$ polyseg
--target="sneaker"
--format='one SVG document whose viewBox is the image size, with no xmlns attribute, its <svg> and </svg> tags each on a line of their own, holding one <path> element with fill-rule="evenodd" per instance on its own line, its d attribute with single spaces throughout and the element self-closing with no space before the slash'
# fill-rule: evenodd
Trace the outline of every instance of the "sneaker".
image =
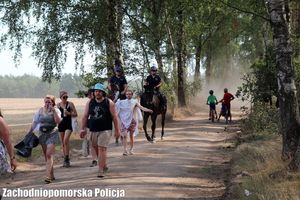
<svg viewBox="0 0 300 200">
<path fill-rule="evenodd" d="M 129 150 L 129 155 L 133 155 L 134 153 L 132 149 Z"/>
<path fill-rule="evenodd" d="M 123 156 L 127 156 L 128 155 L 127 151 L 124 151 L 123 154 Z"/>
<path fill-rule="evenodd" d="M 99 170 L 97 177 L 99 178 L 103 178 L 105 175 L 104 176 L 104 171 L 103 170 Z"/>
<path fill-rule="evenodd" d="M 46 177 L 44 180 L 46 184 L 48 184 L 52 183 L 53 180 L 55 180 L 55 178 L 52 178 Z"/>
<path fill-rule="evenodd" d="M 104 174 L 105 173 L 107 172 L 109 168 L 106 166 L 105 166 L 103 170 Z"/>
<path fill-rule="evenodd" d="M 70 166 L 70 160 L 64 160 L 63 167 L 69 168 Z"/>
<path fill-rule="evenodd" d="M 92 167 L 97 166 L 97 161 L 95 160 L 93 160 L 91 165 L 89 166 Z"/>
</svg>

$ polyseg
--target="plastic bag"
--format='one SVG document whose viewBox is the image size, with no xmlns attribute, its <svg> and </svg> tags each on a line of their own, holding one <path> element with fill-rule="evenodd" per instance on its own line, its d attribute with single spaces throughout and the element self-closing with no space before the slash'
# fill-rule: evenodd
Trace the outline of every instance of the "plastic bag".
<svg viewBox="0 0 300 200">
<path fill-rule="evenodd" d="M 79 123 L 78 122 L 77 117 L 72 117 L 72 128 L 74 133 L 79 133 L 80 131 Z"/>
</svg>

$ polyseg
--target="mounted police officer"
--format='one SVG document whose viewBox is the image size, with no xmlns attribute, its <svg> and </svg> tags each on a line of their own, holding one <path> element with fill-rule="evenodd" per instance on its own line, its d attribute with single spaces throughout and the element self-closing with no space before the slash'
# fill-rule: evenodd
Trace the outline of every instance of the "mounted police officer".
<svg viewBox="0 0 300 200">
<path fill-rule="evenodd" d="M 165 96 L 159 91 L 160 87 L 162 84 L 161 78 L 160 77 L 157 73 L 157 67 L 156 63 L 151 64 L 150 73 L 147 77 L 145 81 L 144 88 L 145 88 L 145 92 L 149 92 L 157 95 L 160 101 L 160 105 L 163 111 L 164 110 L 167 108 L 167 101 Z"/>
</svg>

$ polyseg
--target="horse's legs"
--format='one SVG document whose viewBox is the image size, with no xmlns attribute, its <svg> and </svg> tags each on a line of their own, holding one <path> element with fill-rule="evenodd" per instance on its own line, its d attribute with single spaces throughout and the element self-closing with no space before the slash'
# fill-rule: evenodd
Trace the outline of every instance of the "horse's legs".
<svg viewBox="0 0 300 200">
<path fill-rule="evenodd" d="M 161 134 L 161 138 L 162 140 L 164 136 L 164 132 L 165 120 L 166 112 L 163 112 L 161 116 L 161 122 L 162 130 Z"/>
<path fill-rule="evenodd" d="M 148 141 L 152 141 L 150 137 L 147 132 L 147 124 L 149 116 L 149 113 L 145 112 L 144 111 L 143 120 L 143 128 L 145 133 L 145 137 L 146 137 Z"/>
<path fill-rule="evenodd" d="M 153 141 L 155 137 L 156 122 L 157 115 L 156 114 L 152 114 L 151 116 L 152 126 L 151 125 L 152 133 L 152 137 L 151 137 Z"/>
</svg>

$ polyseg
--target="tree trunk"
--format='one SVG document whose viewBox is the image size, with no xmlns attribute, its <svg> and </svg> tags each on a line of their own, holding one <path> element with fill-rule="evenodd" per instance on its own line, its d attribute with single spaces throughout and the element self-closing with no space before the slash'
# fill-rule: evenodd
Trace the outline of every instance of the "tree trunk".
<svg viewBox="0 0 300 200">
<path fill-rule="evenodd" d="M 183 54 L 184 49 L 183 45 L 184 45 L 183 37 L 184 33 L 183 14 L 183 12 L 182 10 L 178 10 L 177 12 L 178 18 L 178 23 L 177 42 L 177 64 L 178 92 L 178 103 L 180 107 L 182 107 L 186 106 L 185 91 L 185 70 Z"/>
<path fill-rule="evenodd" d="M 268 0 L 269 10 L 271 21 L 271 25 L 273 33 L 274 50 L 276 57 L 276 64 L 278 68 L 278 76 L 277 76 L 279 95 L 279 108 L 280 106 L 279 114 L 280 112 L 281 131 L 283 139 L 282 158 L 285 160 L 291 157 L 292 159 L 289 165 L 290 169 L 295 170 L 299 168 L 300 160 L 299 124 L 298 119 L 299 115 L 298 110 L 295 81 L 294 83 L 293 75 L 294 71 L 292 65 L 292 50 L 289 39 L 289 30 L 287 18 L 288 15 L 286 7 L 285 0 Z"/>
<path fill-rule="evenodd" d="M 166 77 L 163 70 L 163 63 L 161 53 L 161 36 L 160 23 L 162 16 L 163 10 L 163 6 L 164 2 L 159 0 L 152 0 L 151 3 L 152 3 L 151 7 L 152 13 L 151 25 L 150 25 L 153 35 L 153 46 L 156 62 L 157 60 L 158 70 L 159 74 L 160 74 L 163 81 L 166 81 Z"/>
<path fill-rule="evenodd" d="M 155 54 L 155 58 L 157 62 L 158 67 L 158 71 L 161 76 L 164 82 L 165 80 L 166 82 L 166 78 L 163 72 L 163 65 L 161 53 L 160 49 L 160 45 L 159 41 L 157 41 L 155 46 L 155 50 L 154 52 Z"/>
<path fill-rule="evenodd" d="M 172 72 L 174 73 L 176 70 L 177 72 L 176 67 L 176 52 L 174 43 L 173 38 L 173 36 L 170 28 L 167 21 L 166 26 L 166 28 L 167 32 L 170 45 L 170 46 L 172 50 L 172 69 L 173 67 Z M 166 11 L 166 16 L 168 15 L 167 12 L 167 8 Z"/>
<path fill-rule="evenodd" d="M 206 68 L 205 75 L 206 85 L 209 86 L 211 79 L 212 63 L 212 54 L 210 41 L 208 41 L 208 45 L 206 62 Z"/>
<path fill-rule="evenodd" d="M 296 58 L 300 60 L 300 44 L 299 46 L 300 40 L 300 4 L 299 2 L 295 2 L 291 4 L 291 30 L 294 36 L 294 39 L 296 43 L 296 45 L 294 45 L 294 54 Z"/>
<path fill-rule="evenodd" d="M 195 58 L 196 64 L 195 68 L 194 81 L 198 81 L 200 78 L 200 69 L 201 55 L 202 45 L 201 34 L 199 37 L 199 41 L 197 42 L 196 49 Z"/>
<path fill-rule="evenodd" d="M 122 23 L 122 8 L 120 8 L 122 1 L 118 0 L 109 0 L 108 2 L 107 0 L 108 14 L 107 18 L 108 24 L 108 30 L 105 41 L 106 43 L 107 69 L 107 73 L 108 77 L 112 76 L 113 74 L 113 69 L 115 64 L 121 65 L 122 67 L 123 63 L 123 59 L 121 47 L 121 27 L 122 27 L 120 23 Z"/>
</svg>

